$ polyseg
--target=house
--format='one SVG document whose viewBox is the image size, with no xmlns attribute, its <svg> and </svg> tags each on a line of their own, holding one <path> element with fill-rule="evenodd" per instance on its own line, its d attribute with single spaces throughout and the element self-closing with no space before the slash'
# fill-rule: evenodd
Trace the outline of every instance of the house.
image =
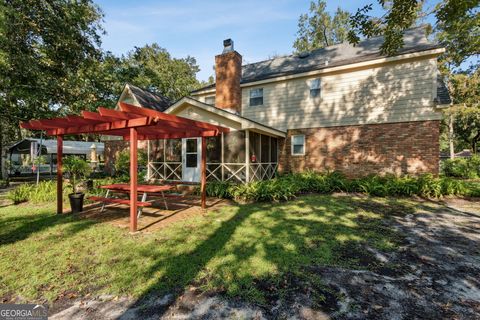
<svg viewBox="0 0 480 320">
<path fill-rule="evenodd" d="M 43 155 L 45 161 L 38 166 L 39 173 L 51 173 L 56 172 L 57 154 L 57 140 L 30 138 L 25 138 L 8 147 L 7 151 L 10 165 L 9 168 L 9 175 L 32 174 L 36 172 L 33 168 L 32 159 L 36 159 L 39 155 Z M 100 142 L 70 141 L 63 141 L 63 155 L 73 155 L 81 157 L 90 162 L 94 162 L 98 165 L 98 160 L 103 158 L 104 150 L 104 143 Z M 96 159 L 91 159 L 93 155 Z"/>
<path fill-rule="evenodd" d="M 272 178 L 276 172 L 296 172 L 304 170 L 339 170 L 350 176 L 393 173 L 404 174 L 439 173 L 439 137 L 441 113 L 439 109 L 451 103 L 445 86 L 438 76 L 437 59 L 445 50 L 440 46 L 427 40 L 423 26 L 405 31 L 404 46 L 394 57 L 380 55 L 381 37 L 368 39 L 355 46 L 344 43 L 308 52 L 242 65 L 242 55 L 234 50 L 232 40 L 225 40 L 223 52 L 215 57 L 216 83 L 197 90 L 162 110 L 166 113 L 228 127 L 232 132 L 208 140 L 207 152 L 207 179 L 245 182 Z M 149 154 L 148 176 L 152 179 L 170 179 L 188 181 L 198 181 L 200 173 L 200 139 L 190 138 L 181 140 L 152 141 L 148 144 Z"/>
<path fill-rule="evenodd" d="M 454 154 L 454 158 L 469 158 L 473 156 L 473 152 L 471 150 L 467 149 L 463 149 L 463 150 L 458 152 Z M 441 152 L 440 155 L 440 160 L 445 160 L 450 159 L 450 155 L 449 152 Z"/>
</svg>

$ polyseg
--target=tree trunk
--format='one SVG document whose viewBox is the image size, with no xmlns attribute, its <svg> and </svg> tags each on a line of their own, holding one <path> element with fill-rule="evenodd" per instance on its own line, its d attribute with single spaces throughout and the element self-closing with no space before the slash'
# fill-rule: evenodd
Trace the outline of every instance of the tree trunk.
<svg viewBox="0 0 480 320">
<path fill-rule="evenodd" d="M 4 146 L 3 127 L 1 121 L 0 124 L 0 178 L 4 180 L 8 180 L 8 175 L 6 163 L 6 152 L 4 157 Z"/>
<path fill-rule="evenodd" d="M 454 159 L 455 155 L 454 146 L 454 118 L 453 113 L 451 113 L 449 114 L 448 125 L 448 131 L 449 149 L 450 159 Z"/>
</svg>

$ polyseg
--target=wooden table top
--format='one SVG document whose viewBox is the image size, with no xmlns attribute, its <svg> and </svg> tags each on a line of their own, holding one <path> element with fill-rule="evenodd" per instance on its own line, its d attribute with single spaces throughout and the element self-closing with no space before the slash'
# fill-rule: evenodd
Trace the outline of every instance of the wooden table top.
<svg viewBox="0 0 480 320">
<path fill-rule="evenodd" d="M 176 186 L 170 185 L 144 185 L 138 184 L 137 187 L 137 191 L 141 192 L 152 193 L 161 192 L 173 189 Z M 113 184 L 100 186 L 100 188 L 108 189 L 111 190 L 130 191 L 130 184 Z"/>
</svg>

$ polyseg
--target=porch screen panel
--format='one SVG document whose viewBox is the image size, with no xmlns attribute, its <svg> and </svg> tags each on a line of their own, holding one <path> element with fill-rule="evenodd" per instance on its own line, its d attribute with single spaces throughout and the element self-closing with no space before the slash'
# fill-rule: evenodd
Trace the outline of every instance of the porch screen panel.
<svg viewBox="0 0 480 320">
<path fill-rule="evenodd" d="M 273 137 L 271 137 L 271 162 L 276 163 L 278 163 L 278 139 Z"/>
<path fill-rule="evenodd" d="M 215 137 L 209 137 L 205 140 L 207 140 L 207 155 L 206 153 L 207 161 L 207 180 L 212 181 L 222 181 L 221 153 L 221 136 L 217 136 Z"/>
<path fill-rule="evenodd" d="M 261 135 L 261 161 L 262 163 L 266 163 L 270 162 L 270 137 L 265 135 Z"/>
<path fill-rule="evenodd" d="M 235 131 L 224 134 L 224 165 L 223 180 L 233 182 L 244 182 L 246 177 L 245 152 L 245 131 Z"/>
<path fill-rule="evenodd" d="M 224 147 L 224 155 L 225 163 L 245 163 L 245 132 L 241 131 L 233 131 L 224 135 L 225 146 Z"/>
<path fill-rule="evenodd" d="M 214 137 L 208 137 L 207 140 L 207 162 L 210 163 L 220 163 L 221 161 L 221 136 L 218 136 Z"/>
<path fill-rule="evenodd" d="M 152 140 L 148 143 L 150 143 L 150 161 L 153 162 L 163 162 L 164 160 L 164 140 Z"/>
<path fill-rule="evenodd" d="M 166 148 L 165 157 L 166 157 L 165 161 L 168 162 L 181 162 L 182 158 L 182 140 L 180 139 L 169 139 L 167 140 L 166 141 Z"/>
<path fill-rule="evenodd" d="M 166 139 L 165 155 L 165 159 L 164 180 L 182 180 L 182 139 Z"/>
<path fill-rule="evenodd" d="M 250 162 L 253 163 L 260 162 L 260 149 L 261 141 L 260 134 L 255 132 L 251 132 L 249 133 L 250 141 Z"/>
</svg>

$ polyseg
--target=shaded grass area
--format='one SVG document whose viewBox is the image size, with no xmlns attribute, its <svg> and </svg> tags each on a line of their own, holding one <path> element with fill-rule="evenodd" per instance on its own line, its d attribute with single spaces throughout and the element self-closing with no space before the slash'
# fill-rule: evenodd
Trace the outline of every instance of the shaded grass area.
<svg viewBox="0 0 480 320">
<path fill-rule="evenodd" d="M 350 254 L 364 245 L 380 251 L 396 250 L 403 240 L 402 235 L 389 228 L 385 220 L 391 216 L 414 213 L 420 203 L 404 199 L 374 198 L 343 196 L 313 195 L 301 197 L 291 202 L 227 206 L 215 211 L 173 224 L 169 227 L 153 233 L 132 235 L 107 223 L 79 218 L 73 215 L 55 215 L 53 205 L 36 206 L 25 204 L 0 208 L 0 296 L 18 296 L 28 301 L 53 301 L 62 297 L 104 293 L 141 298 L 153 292 L 157 294 L 182 291 L 188 284 L 194 284 L 202 289 L 221 292 L 229 296 L 242 298 L 263 305 L 307 284 L 315 288 L 321 288 L 321 280 L 304 270 L 307 265 L 327 265 L 371 269 L 381 267 L 373 259 L 370 263 L 357 254 Z M 291 279 L 301 279 L 301 285 Z M 321 300 L 326 298 L 322 295 L 317 298 Z"/>
</svg>

